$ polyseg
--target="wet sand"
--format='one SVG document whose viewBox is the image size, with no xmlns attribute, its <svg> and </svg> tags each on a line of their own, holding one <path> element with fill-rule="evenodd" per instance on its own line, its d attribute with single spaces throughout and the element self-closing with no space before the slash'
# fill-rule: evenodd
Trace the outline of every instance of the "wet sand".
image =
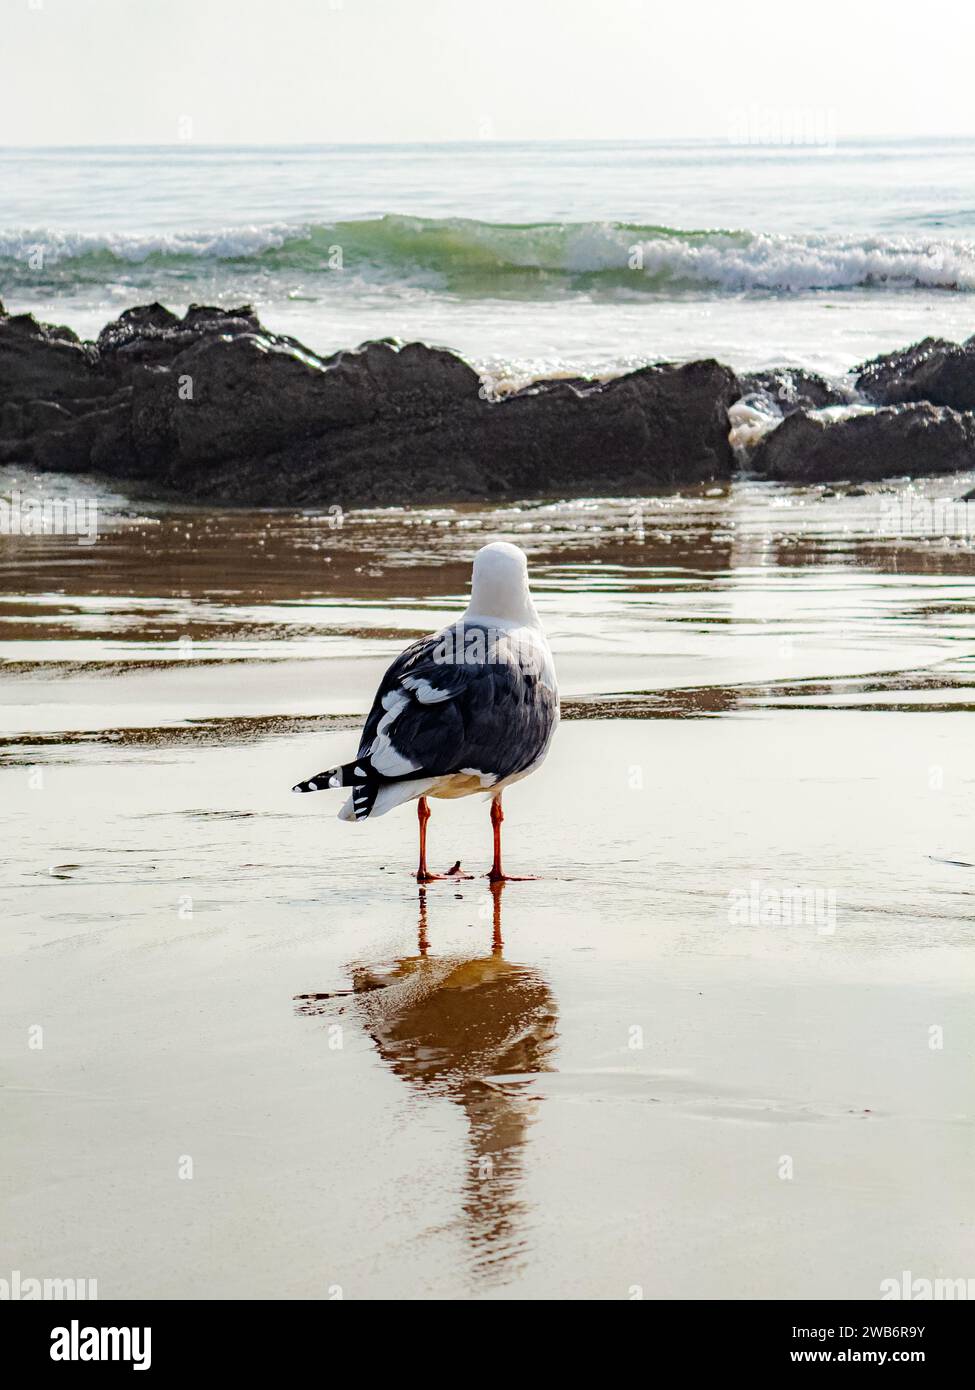
<svg viewBox="0 0 975 1390">
<path fill-rule="evenodd" d="M 352 515 L 336 530 L 323 517 L 108 508 L 98 545 L 84 549 L 61 537 L 0 538 L 0 699 L 4 914 L 0 987 L 5 1115 L 0 1263 L 25 1274 L 97 1278 L 100 1297 L 544 1298 L 879 1297 L 883 1278 L 972 1275 L 971 1016 L 975 750 L 966 736 L 975 652 L 975 564 L 968 539 L 900 536 L 889 528 L 889 491 L 836 498 L 744 484 L 652 502 Z M 329 797 L 293 798 L 290 784 L 347 753 L 382 666 L 406 641 L 456 610 L 473 548 L 498 534 L 526 545 L 559 668 L 567 716 L 544 770 L 506 796 L 508 870 L 541 875 L 492 893 L 484 880 L 415 886 L 415 820 L 408 809 L 359 828 L 339 823 Z M 483 874 L 491 855 L 486 806 L 477 799 L 432 806 L 433 859 Z M 969 477 L 928 483 L 917 495 L 961 495 Z"/>
</svg>

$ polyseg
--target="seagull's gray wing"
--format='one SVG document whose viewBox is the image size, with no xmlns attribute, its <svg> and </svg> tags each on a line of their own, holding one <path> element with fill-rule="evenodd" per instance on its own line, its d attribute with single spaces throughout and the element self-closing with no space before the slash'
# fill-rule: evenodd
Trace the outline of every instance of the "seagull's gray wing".
<svg viewBox="0 0 975 1390">
<path fill-rule="evenodd" d="M 386 671 L 363 729 L 357 759 L 300 783 L 293 790 L 304 792 L 351 786 L 353 818 L 361 821 L 371 813 L 381 788 L 392 783 L 435 778 L 458 773 L 479 774 L 485 790 L 528 769 L 543 756 L 559 717 L 558 697 L 550 654 L 544 640 L 527 627 L 508 632 L 479 623 L 462 622 L 409 646 Z"/>
<path fill-rule="evenodd" d="M 546 647 L 526 628 L 511 634 L 476 623 L 458 624 L 407 648 L 386 672 L 363 730 L 357 762 L 367 773 L 359 800 L 370 809 L 380 786 L 387 782 L 475 771 L 482 775 L 486 788 L 529 768 L 544 752 L 558 718 L 558 698 Z"/>
</svg>

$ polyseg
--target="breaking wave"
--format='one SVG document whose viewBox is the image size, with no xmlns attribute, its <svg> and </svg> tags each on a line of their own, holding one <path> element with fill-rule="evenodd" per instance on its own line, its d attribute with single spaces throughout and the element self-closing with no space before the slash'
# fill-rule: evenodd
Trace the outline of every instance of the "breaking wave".
<svg viewBox="0 0 975 1390">
<path fill-rule="evenodd" d="M 753 291 L 792 294 L 857 288 L 881 291 L 920 288 L 965 292 L 975 289 L 975 243 L 904 236 L 857 238 L 822 235 L 795 236 L 731 230 L 682 230 L 661 226 L 600 222 L 501 225 L 460 218 L 421 218 L 395 214 L 369 219 L 306 224 L 281 223 L 150 235 L 47 232 L 35 229 L 0 231 L 0 275 L 5 286 L 52 281 L 60 289 L 123 277 L 144 282 L 154 273 L 190 280 L 219 272 L 303 276 L 348 273 L 374 286 L 409 286 L 471 298 L 518 296 L 543 299 L 577 293 L 621 297 L 674 294 L 685 291 L 737 294 Z"/>
</svg>

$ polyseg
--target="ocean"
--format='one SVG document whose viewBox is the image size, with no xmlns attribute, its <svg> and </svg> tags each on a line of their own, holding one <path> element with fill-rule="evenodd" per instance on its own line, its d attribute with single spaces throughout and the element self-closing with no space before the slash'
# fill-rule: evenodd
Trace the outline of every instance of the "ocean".
<svg viewBox="0 0 975 1390">
<path fill-rule="evenodd" d="M 6 149 L 0 152 L 0 295 L 9 311 L 29 311 L 90 336 L 125 307 L 154 298 L 178 309 L 192 302 L 252 303 L 270 328 L 295 335 L 323 354 L 379 335 L 418 339 L 454 347 L 490 376 L 516 380 L 550 372 L 615 373 L 653 360 L 715 356 L 740 370 L 787 362 L 838 376 L 866 357 L 932 334 L 964 339 L 975 329 L 975 205 L 970 178 L 975 139 L 800 144 L 596 142 L 367 146 Z"/>
</svg>

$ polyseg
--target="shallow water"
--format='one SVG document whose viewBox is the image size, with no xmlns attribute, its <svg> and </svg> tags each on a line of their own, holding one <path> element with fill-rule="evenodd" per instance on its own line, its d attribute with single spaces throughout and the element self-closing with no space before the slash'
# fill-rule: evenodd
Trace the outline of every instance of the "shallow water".
<svg viewBox="0 0 975 1390">
<path fill-rule="evenodd" d="M 151 509 L 103 497 L 95 546 L 56 536 L 0 537 L 0 697 L 4 923 L 0 936 L 5 1105 L 3 1262 L 28 1274 L 97 1277 L 100 1296 L 800 1297 L 877 1297 L 884 1277 L 969 1276 L 972 1248 L 958 1214 L 972 1208 L 971 951 L 975 858 L 971 826 L 975 560 L 965 514 L 938 508 L 973 485 L 969 475 L 836 496 L 746 482 L 664 498 L 334 515 Z M 559 669 L 566 717 L 544 770 L 505 797 L 508 871 L 540 875 L 492 893 L 481 877 L 416 889 L 414 818 L 408 808 L 361 828 L 338 823 L 329 797 L 291 797 L 290 784 L 346 755 L 384 663 L 410 638 L 457 612 L 475 547 L 500 535 L 525 545 Z M 491 843 L 485 805 L 476 799 L 433 806 L 434 861 L 484 873 Z"/>
</svg>

